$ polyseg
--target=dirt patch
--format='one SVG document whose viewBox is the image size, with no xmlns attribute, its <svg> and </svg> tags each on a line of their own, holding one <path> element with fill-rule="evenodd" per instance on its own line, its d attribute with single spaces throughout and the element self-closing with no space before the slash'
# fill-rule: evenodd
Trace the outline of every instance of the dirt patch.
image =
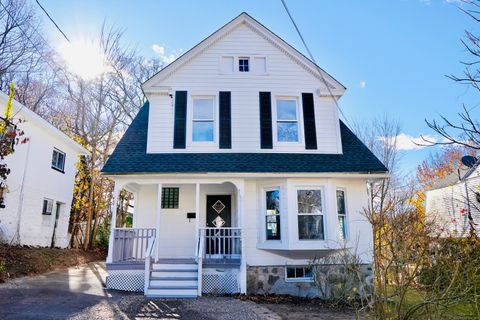
<svg viewBox="0 0 480 320">
<path fill-rule="evenodd" d="M 106 252 L 102 251 L 90 251 L 86 252 L 81 250 L 73 249 L 40 248 L 21 246 L 11 246 L 4 244 L 0 244 L 0 283 L 13 278 L 24 276 L 41 274 L 46 272 L 101 260 L 105 260 Z"/>
<path fill-rule="evenodd" d="M 297 320 L 303 320 L 307 319 L 318 320 L 325 320 L 356 319 L 354 310 L 344 307 L 340 308 L 332 306 L 320 299 L 307 299 L 289 296 L 277 295 L 250 295 L 248 296 L 240 296 L 240 300 L 249 300 L 265 307 L 276 314 L 282 319 Z"/>
</svg>

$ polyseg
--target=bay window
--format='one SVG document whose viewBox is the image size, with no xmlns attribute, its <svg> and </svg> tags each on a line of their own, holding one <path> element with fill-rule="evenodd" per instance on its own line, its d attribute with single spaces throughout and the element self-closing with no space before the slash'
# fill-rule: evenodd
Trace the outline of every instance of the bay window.
<svg viewBox="0 0 480 320">
<path fill-rule="evenodd" d="M 280 221 L 280 189 L 273 189 L 271 190 L 265 190 L 265 204 L 266 234 L 266 240 L 281 240 Z"/>
<path fill-rule="evenodd" d="M 298 118 L 297 105 L 297 99 L 276 99 L 276 112 L 277 142 L 298 142 L 299 140 Z"/>
<path fill-rule="evenodd" d="M 192 130 L 192 142 L 214 142 L 214 124 L 215 120 L 214 103 L 214 98 L 200 98 L 193 98 Z"/>
<path fill-rule="evenodd" d="M 297 189 L 297 196 L 298 220 L 298 232 L 299 240 L 325 240 L 324 225 L 324 217 L 322 203 L 322 193 L 321 189 Z"/>
</svg>

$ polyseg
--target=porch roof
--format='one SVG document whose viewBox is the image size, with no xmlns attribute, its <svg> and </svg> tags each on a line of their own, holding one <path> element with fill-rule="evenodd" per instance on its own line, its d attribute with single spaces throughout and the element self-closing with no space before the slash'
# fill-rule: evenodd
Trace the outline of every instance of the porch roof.
<svg viewBox="0 0 480 320">
<path fill-rule="evenodd" d="M 343 154 L 310 154 L 288 153 L 166 153 L 146 154 L 149 103 L 146 102 L 133 121 L 103 168 L 102 172 L 108 174 L 170 173 L 222 173 L 226 172 L 245 173 L 322 173 L 331 172 L 338 173 L 342 172 L 349 173 L 381 173 L 389 171 L 341 120 L 340 123 L 341 135 L 343 150 Z"/>
</svg>

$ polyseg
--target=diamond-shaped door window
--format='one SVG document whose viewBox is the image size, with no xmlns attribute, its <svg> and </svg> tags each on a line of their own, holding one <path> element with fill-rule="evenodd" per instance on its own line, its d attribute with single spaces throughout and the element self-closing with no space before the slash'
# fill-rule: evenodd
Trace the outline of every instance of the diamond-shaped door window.
<svg viewBox="0 0 480 320">
<path fill-rule="evenodd" d="M 212 206 L 212 207 L 217 213 L 221 213 L 225 208 L 226 206 L 219 200 L 217 200 Z"/>
<path fill-rule="evenodd" d="M 226 222 L 219 216 L 217 216 L 212 222 L 212 223 L 215 227 L 220 228 L 224 225 L 225 225 Z"/>
</svg>

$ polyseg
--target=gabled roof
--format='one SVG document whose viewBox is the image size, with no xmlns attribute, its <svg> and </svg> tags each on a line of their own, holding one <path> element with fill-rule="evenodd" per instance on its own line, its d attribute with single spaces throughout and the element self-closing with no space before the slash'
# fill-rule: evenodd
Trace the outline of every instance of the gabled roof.
<svg viewBox="0 0 480 320">
<path fill-rule="evenodd" d="M 330 88 L 334 96 L 341 96 L 346 89 L 342 84 L 296 49 L 282 39 L 248 14 L 244 12 L 235 18 L 216 31 L 161 70 L 142 85 L 143 90 L 147 93 L 154 91 L 155 84 L 172 74 L 196 56 L 211 46 L 217 41 L 241 24 L 245 24 L 250 28 L 283 52 L 315 77 L 321 80 L 320 72 Z"/>
<path fill-rule="evenodd" d="M 341 136 L 343 148 L 343 154 L 255 153 L 160 153 L 146 154 L 148 125 L 149 103 L 147 102 L 141 109 L 133 121 L 103 168 L 102 172 L 108 174 L 174 173 L 328 173 L 386 173 L 387 169 L 373 154 L 353 133 L 344 123 L 340 121 Z"/>
<path fill-rule="evenodd" d="M 82 155 L 86 155 L 91 153 L 78 143 L 69 137 L 50 123 L 41 117 L 36 113 L 16 100 L 13 100 L 12 109 L 12 114 L 17 116 L 14 118 L 20 118 L 24 120 L 30 121 L 35 123 L 43 128 L 52 135 L 58 138 L 66 143 L 76 150 L 78 154 Z M 1 91 L 0 92 L 0 106 L 5 106 L 8 100 L 8 95 Z M 27 136 L 29 134 L 26 132 Z"/>
</svg>

